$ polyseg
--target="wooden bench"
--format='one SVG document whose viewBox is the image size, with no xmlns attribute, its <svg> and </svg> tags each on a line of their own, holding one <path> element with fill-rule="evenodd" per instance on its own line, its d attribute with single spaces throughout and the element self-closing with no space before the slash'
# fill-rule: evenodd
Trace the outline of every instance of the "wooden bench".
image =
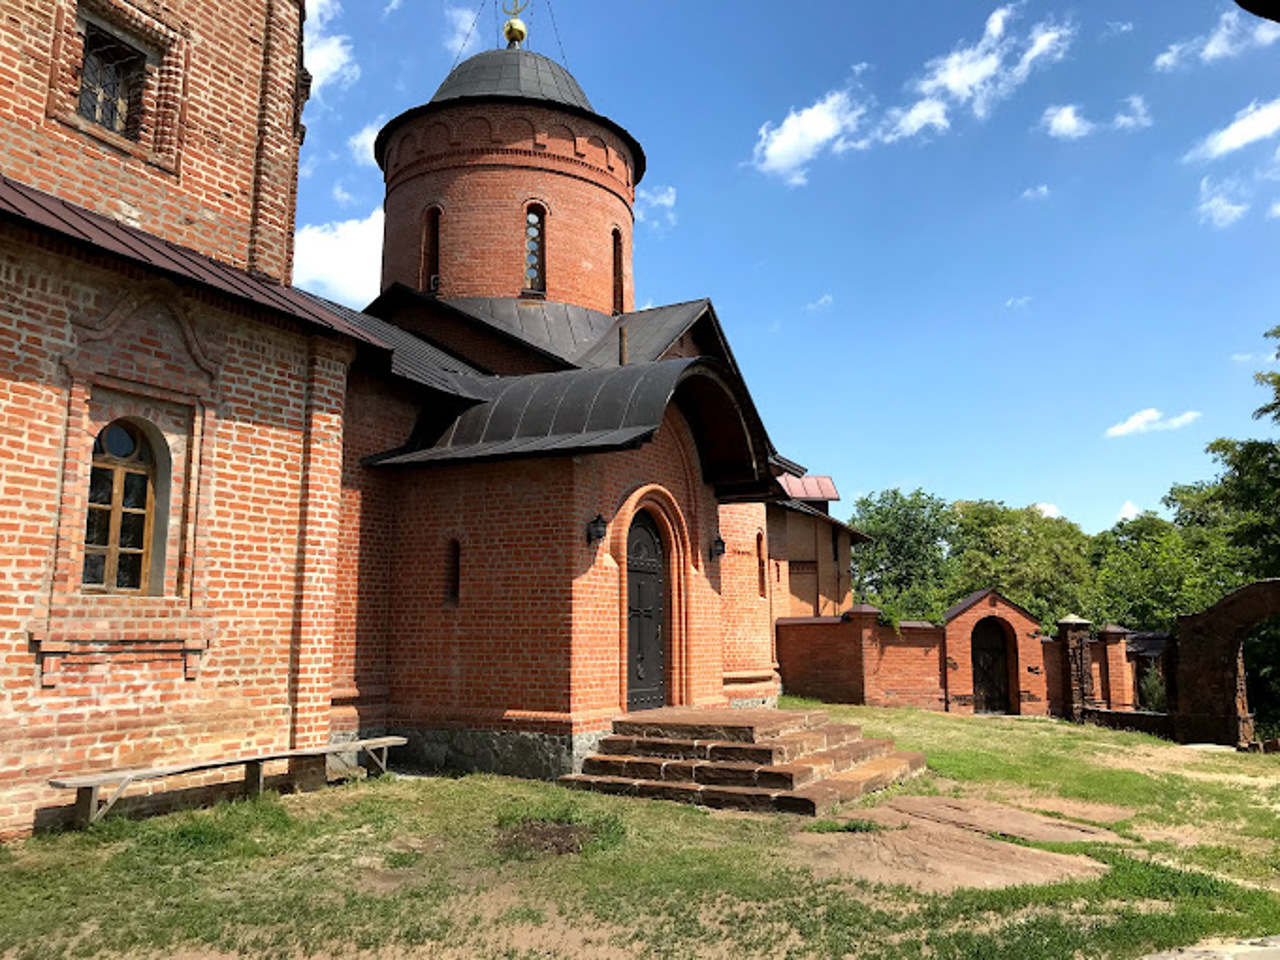
<svg viewBox="0 0 1280 960">
<path fill-rule="evenodd" d="M 310 748 L 304 748 L 231 758 L 213 759 L 166 767 L 115 770 L 99 773 L 53 779 L 48 782 L 51 787 L 76 790 L 75 821 L 78 826 L 88 826 L 100 820 L 133 783 L 202 771 L 243 765 L 245 769 L 244 787 L 246 796 L 256 796 L 264 791 L 264 766 L 270 762 L 364 751 L 381 773 L 387 773 L 387 756 L 389 748 L 407 745 L 406 737 L 386 736 Z M 104 800 L 100 796 L 101 788 L 115 785 L 115 789 Z"/>
</svg>

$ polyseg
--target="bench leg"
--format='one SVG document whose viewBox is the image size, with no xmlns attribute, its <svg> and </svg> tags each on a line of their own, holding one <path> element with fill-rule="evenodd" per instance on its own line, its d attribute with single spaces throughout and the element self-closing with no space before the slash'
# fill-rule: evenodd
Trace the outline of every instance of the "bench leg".
<svg viewBox="0 0 1280 960">
<path fill-rule="evenodd" d="M 368 755 L 380 772 L 380 775 L 385 775 L 388 771 L 388 748 L 384 746 L 379 748 L 364 747 L 364 752 Z"/>
<path fill-rule="evenodd" d="M 74 812 L 74 820 L 76 825 L 81 828 L 85 828 L 91 825 L 97 818 L 99 799 L 99 787 L 94 786 L 90 787 L 79 787 L 77 791 Z"/>
<path fill-rule="evenodd" d="M 264 790 L 264 762 L 256 760 L 252 760 L 245 763 L 245 797 L 252 798 L 260 796 Z"/>
</svg>

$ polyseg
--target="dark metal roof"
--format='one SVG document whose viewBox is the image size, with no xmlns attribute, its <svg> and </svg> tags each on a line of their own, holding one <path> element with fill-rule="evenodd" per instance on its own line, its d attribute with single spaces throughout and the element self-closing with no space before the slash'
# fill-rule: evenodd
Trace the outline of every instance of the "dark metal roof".
<svg viewBox="0 0 1280 960">
<path fill-rule="evenodd" d="M 739 378 L 714 360 L 682 358 L 613 368 L 562 371 L 498 378 L 483 383 L 492 391 L 490 399 L 464 412 L 432 446 L 415 450 L 393 450 L 367 459 L 370 465 L 405 466 L 608 451 L 638 446 L 650 440 L 661 426 L 669 403 L 678 402 L 693 432 L 705 481 L 714 485 L 722 500 L 760 500 L 773 498 L 777 489 L 768 464 L 768 439 Z"/>
<path fill-rule="evenodd" d="M 85 209 L 0 175 L 0 216 L 97 250 L 111 253 L 177 280 L 188 282 L 250 304 L 378 346 L 388 345 L 298 289 L 269 281 L 138 229 Z"/>
<path fill-rule="evenodd" d="M 485 399 L 491 393 L 475 381 L 488 381 L 492 378 L 436 346 L 403 329 L 368 314 L 362 313 L 304 291 L 304 295 L 347 320 L 351 324 L 388 345 L 392 351 L 391 372 L 395 375 L 444 392 L 472 399 Z"/>
<path fill-rule="evenodd" d="M 394 451 L 370 460 L 386 466 L 569 453 L 581 450 L 619 449 L 639 444 L 657 431 L 676 387 L 696 360 L 678 360 L 655 364 L 637 365 L 611 370 L 577 370 L 499 378 L 495 383 L 495 392 L 489 402 L 465 412 L 433 447 L 411 452 Z"/>
<path fill-rule="evenodd" d="M 525 49 L 494 49 L 475 55 L 454 68 L 429 102 L 437 103 L 470 97 L 500 96 L 549 101 L 594 113 L 589 100 L 575 78 L 562 66 L 549 58 Z"/>
<path fill-rule="evenodd" d="M 943 616 L 944 621 L 949 622 L 988 596 L 994 595 L 1007 605 L 1017 610 L 1039 625 L 1039 619 L 1029 613 L 1026 609 L 1010 600 L 990 587 L 974 592 L 947 610 Z"/>
<path fill-rule="evenodd" d="M 847 531 L 854 543 L 872 542 L 873 538 L 866 534 L 828 514 L 821 511 L 800 500 L 795 499 L 780 500 L 777 505 L 788 510 L 816 518 Z"/>
<path fill-rule="evenodd" d="M 1157 658 L 1163 655 L 1173 638 L 1171 634 L 1166 632 L 1136 632 L 1126 637 L 1126 652 L 1143 658 Z"/>
<path fill-rule="evenodd" d="M 579 365 L 596 367 L 617 366 L 619 361 L 618 337 L 621 329 L 627 330 L 629 362 L 657 361 L 670 347 L 708 311 L 711 301 L 705 299 L 653 308 L 621 315 L 610 319 L 611 326 L 593 347 L 576 358 Z"/>
<path fill-rule="evenodd" d="M 429 102 L 405 112 L 389 121 L 378 134 L 374 146 L 374 153 L 379 166 L 383 166 L 388 138 L 404 122 L 462 102 L 538 102 L 593 120 L 611 130 L 621 138 L 631 152 L 635 167 L 635 185 L 640 183 L 646 171 L 646 156 L 638 140 L 622 126 L 595 111 L 582 88 L 567 69 L 550 59 L 526 49 L 496 49 L 475 55 L 454 68 Z"/>
<path fill-rule="evenodd" d="M 469 316 L 569 363 L 577 365 L 577 360 L 598 345 L 615 323 L 614 317 L 576 305 L 521 298 L 466 298 L 439 301 Z M 615 336 L 614 359 L 616 366 L 617 352 Z"/>
</svg>

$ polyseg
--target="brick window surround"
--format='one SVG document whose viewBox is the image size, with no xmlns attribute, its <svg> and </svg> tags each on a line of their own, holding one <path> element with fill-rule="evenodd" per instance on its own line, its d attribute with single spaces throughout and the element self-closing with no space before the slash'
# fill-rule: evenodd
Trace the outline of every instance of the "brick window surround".
<svg viewBox="0 0 1280 960">
<path fill-rule="evenodd" d="M 57 6 L 47 116 L 138 159 L 175 174 L 179 167 L 190 46 L 186 38 L 176 30 L 121 0 L 65 0 Z M 130 87 L 116 108 L 103 101 L 112 91 L 94 92 L 93 87 L 103 82 L 99 71 L 104 58 L 117 69 L 115 78 Z M 118 109 L 125 112 L 124 122 L 116 123 Z M 98 100 L 96 108 L 87 101 Z"/>
</svg>

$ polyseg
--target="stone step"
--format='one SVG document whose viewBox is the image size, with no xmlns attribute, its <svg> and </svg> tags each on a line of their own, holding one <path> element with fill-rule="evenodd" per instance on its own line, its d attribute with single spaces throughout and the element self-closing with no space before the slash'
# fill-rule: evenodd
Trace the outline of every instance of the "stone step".
<svg viewBox="0 0 1280 960">
<path fill-rule="evenodd" d="M 827 715 L 821 711 L 800 711 L 687 708 L 664 708 L 630 714 L 613 721 L 613 734 L 625 737 L 685 741 L 726 741 L 742 743 L 758 743 L 790 733 L 812 729 L 827 724 Z"/>
<path fill-rule="evenodd" d="M 818 776 L 814 767 L 802 763 L 770 765 L 744 763 L 597 754 L 584 759 L 583 774 L 590 776 L 673 783 L 689 783 L 710 786 L 757 787 L 773 790 L 790 790 L 813 780 Z"/>
<path fill-rule="evenodd" d="M 603 738 L 597 748 L 600 754 L 639 757 L 661 757 L 671 759 L 692 759 L 750 763 L 765 765 L 791 762 L 805 755 L 861 739 L 860 726 L 849 724 L 824 724 L 810 729 L 781 734 L 758 743 L 737 741 L 672 739 L 611 735 Z"/>
<path fill-rule="evenodd" d="M 617 795 L 668 800 L 759 812 L 779 811 L 812 816 L 825 811 L 839 803 L 855 799 L 909 777 L 924 769 L 925 759 L 922 754 L 898 752 L 872 758 L 828 779 L 811 782 L 793 790 L 762 785 L 748 786 L 644 779 L 627 776 L 576 774 L 560 778 L 560 782 L 567 787 Z"/>
</svg>

